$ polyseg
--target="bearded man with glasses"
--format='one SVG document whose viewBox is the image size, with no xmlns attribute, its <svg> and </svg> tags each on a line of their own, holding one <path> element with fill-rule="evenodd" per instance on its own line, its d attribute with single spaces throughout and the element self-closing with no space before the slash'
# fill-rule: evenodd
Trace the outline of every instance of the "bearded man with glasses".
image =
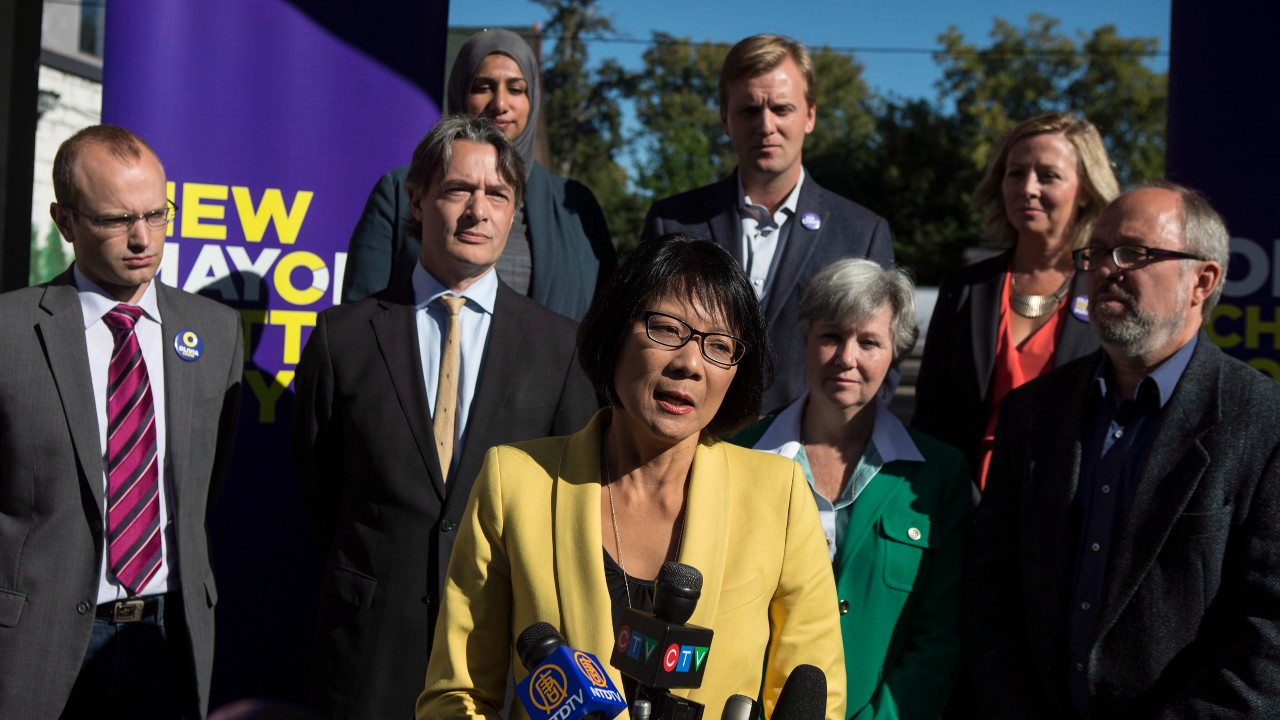
<svg viewBox="0 0 1280 720">
<path fill-rule="evenodd" d="M 1200 330 L 1221 295 L 1229 252 L 1229 236 L 1222 220 L 1202 196 L 1178 185 L 1160 184 L 1129 191 L 1102 211 L 1087 246 L 1074 252 L 1076 268 L 1089 276 L 1089 317 L 1103 348 L 1010 393 L 1002 409 L 988 485 L 976 517 L 975 544 L 968 581 L 966 640 L 974 659 L 976 688 L 985 718 L 1184 717 L 1280 717 L 1280 530 L 1280 387 L 1261 373 L 1223 354 Z"/>
</svg>

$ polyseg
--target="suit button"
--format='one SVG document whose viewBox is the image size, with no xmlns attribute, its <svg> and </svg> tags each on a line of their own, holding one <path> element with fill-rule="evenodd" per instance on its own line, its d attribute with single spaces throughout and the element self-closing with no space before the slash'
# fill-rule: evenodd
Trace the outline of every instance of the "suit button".
<svg viewBox="0 0 1280 720">
<path fill-rule="evenodd" d="M 84 601 L 82 601 L 77 604 L 76 608 L 79 614 L 84 615 L 88 613 L 91 609 L 90 604 Z"/>
<path fill-rule="evenodd" d="M 908 536 L 911 540 L 916 541 L 920 540 L 921 536 L 921 531 L 917 528 L 913 527 L 908 530 Z"/>
<path fill-rule="evenodd" d="M 840 600 L 839 605 L 839 611 L 840 615 L 844 615 L 848 613 L 850 608 L 849 602 L 846 600 Z"/>
<path fill-rule="evenodd" d="M 456 524 L 450 520 L 446 519 L 441 522 L 440 529 L 441 527 L 441 532 L 447 533 L 452 532 L 456 528 Z"/>
</svg>

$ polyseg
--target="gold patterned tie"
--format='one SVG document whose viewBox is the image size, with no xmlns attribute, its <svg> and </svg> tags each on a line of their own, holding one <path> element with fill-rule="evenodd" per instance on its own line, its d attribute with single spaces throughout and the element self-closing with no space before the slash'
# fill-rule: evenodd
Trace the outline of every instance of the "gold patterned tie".
<svg viewBox="0 0 1280 720">
<path fill-rule="evenodd" d="M 460 332 L 459 311 L 465 303 L 465 298 L 443 294 L 439 299 L 449 313 L 449 324 L 440 364 L 433 424 L 442 477 L 446 482 L 449 476 L 454 446 L 460 358 Z"/>
</svg>

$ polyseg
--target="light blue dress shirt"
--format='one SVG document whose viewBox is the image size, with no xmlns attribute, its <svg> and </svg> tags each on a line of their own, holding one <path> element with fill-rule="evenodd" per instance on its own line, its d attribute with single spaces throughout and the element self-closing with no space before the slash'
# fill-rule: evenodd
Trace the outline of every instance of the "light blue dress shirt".
<svg viewBox="0 0 1280 720">
<path fill-rule="evenodd" d="M 449 312 L 437 299 L 442 296 L 457 294 L 467 300 L 459 312 L 461 346 L 453 461 L 450 466 L 456 469 L 458 456 L 464 446 L 471 405 L 481 367 L 498 289 L 498 277 L 493 268 L 460 293 L 451 293 L 418 262 L 412 274 L 418 340 L 429 406 L 434 417 L 441 357 L 448 330 Z"/>
</svg>

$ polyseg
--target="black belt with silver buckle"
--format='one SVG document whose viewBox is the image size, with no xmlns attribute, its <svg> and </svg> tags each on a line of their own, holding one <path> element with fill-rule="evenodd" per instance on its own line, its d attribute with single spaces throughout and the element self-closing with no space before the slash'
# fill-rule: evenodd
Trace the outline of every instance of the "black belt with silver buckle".
<svg viewBox="0 0 1280 720">
<path fill-rule="evenodd" d="M 128 623 L 161 616 L 163 609 L 164 595 L 156 595 L 143 598 L 136 598 L 97 605 L 96 618 L 116 623 Z"/>
</svg>

